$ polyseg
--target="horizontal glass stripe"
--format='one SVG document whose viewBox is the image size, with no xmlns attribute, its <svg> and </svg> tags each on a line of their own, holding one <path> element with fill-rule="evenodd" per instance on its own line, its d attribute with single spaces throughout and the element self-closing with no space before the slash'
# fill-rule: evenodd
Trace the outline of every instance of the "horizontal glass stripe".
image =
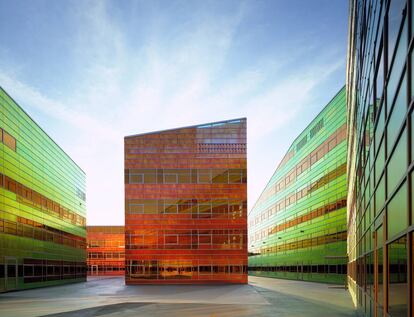
<svg viewBox="0 0 414 317">
<path fill-rule="evenodd" d="M 316 181 L 304 188 L 298 192 L 294 192 L 276 202 L 276 212 L 286 208 L 300 199 L 308 195 L 332 181 L 346 173 L 346 163 L 344 163 L 332 171 L 323 176 Z"/>
<path fill-rule="evenodd" d="M 298 163 L 285 173 L 285 176 L 280 179 L 275 185 L 270 187 L 264 192 L 260 198 L 260 202 L 266 200 L 268 195 L 272 196 L 281 191 L 285 189 L 296 181 L 297 177 L 299 176 L 323 158 L 338 145 L 342 142 L 346 140 L 346 123 L 340 127 L 334 132 L 321 144 L 317 148 L 311 152 Z M 280 168 L 278 166 L 276 173 Z"/>
<path fill-rule="evenodd" d="M 198 265 L 193 265 L 192 261 L 184 262 L 180 263 L 180 261 L 171 262 L 161 261 L 160 262 L 156 261 L 127 261 L 126 270 L 126 279 L 182 279 L 191 278 L 195 275 L 202 276 L 212 276 L 216 275 L 222 279 L 222 278 L 226 277 L 222 274 L 247 274 L 247 266 L 234 264 L 224 265 L 212 265 L 207 263 Z"/>
<path fill-rule="evenodd" d="M 316 246 L 343 241 L 347 241 L 347 231 L 331 234 L 317 237 L 309 239 L 300 240 L 296 242 L 292 242 L 284 244 L 280 244 L 275 246 L 261 249 L 261 254 L 275 254 L 279 252 L 311 247 Z"/>
<path fill-rule="evenodd" d="M 307 214 L 303 215 L 284 223 L 278 225 L 272 230 L 270 234 L 274 234 L 275 233 L 297 225 L 311 220 L 342 208 L 346 208 L 346 197 L 343 198 L 333 203 L 323 206 L 311 211 Z"/>
<path fill-rule="evenodd" d="M 198 199 L 165 199 L 155 200 L 147 199 L 127 199 L 125 205 L 127 213 L 132 214 L 191 214 L 191 217 L 196 218 L 232 217 L 242 217 L 247 208 L 247 201 L 231 200 L 224 199 L 220 200 Z"/>
<path fill-rule="evenodd" d="M 38 209 L 42 211 L 64 220 L 80 226 L 86 226 L 86 218 L 62 206 L 58 203 L 52 200 L 20 183 L 8 176 L 4 175 L 0 173 L 0 187 L 1 187 L 16 194 L 17 196 L 17 201 L 19 202 Z"/>
<path fill-rule="evenodd" d="M 309 273 L 319 273 L 342 274 L 347 274 L 347 264 L 322 264 L 306 265 L 302 265 L 299 261 L 298 265 L 284 265 L 262 266 L 249 266 L 247 271 L 258 272 L 288 272 Z"/>
<path fill-rule="evenodd" d="M 0 219 L 0 233 L 3 233 L 21 237 L 50 242 L 58 244 L 64 245 L 75 248 L 82 249 L 86 248 L 86 239 L 54 228 L 49 227 L 33 221 L 20 217 L 18 217 L 18 222 L 9 221 L 11 220 Z"/>
<path fill-rule="evenodd" d="M 247 183 L 247 169 L 125 169 L 125 184 L 234 184 Z"/>
</svg>

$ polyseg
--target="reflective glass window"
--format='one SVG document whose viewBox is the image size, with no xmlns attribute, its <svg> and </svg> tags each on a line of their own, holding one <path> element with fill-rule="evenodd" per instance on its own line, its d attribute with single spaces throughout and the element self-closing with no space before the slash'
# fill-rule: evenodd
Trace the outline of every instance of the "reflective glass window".
<svg viewBox="0 0 414 317">
<path fill-rule="evenodd" d="M 387 208 L 388 230 L 388 236 L 387 234 L 388 239 L 392 238 L 395 235 L 406 228 L 408 224 L 407 217 L 408 217 L 407 198 L 407 187 L 405 182 L 399 189 L 397 193 L 393 197 L 389 203 Z"/>
<path fill-rule="evenodd" d="M 8 147 L 14 151 L 16 151 L 16 139 L 8 133 L 5 131 L 3 131 L 3 143 Z"/>
<path fill-rule="evenodd" d="M 212 173 L 211 175 L 212 183 L 221 183 L 225 184 L 228 183 L 228 171 L 223 169 L 214 169 L 210 172 Z"/>
<path fill-rule="evenodd" d="M 211 171 L 207 169 L 202 169 L 198 170 L 198 183 L 211 183 Z"/>
<path fill-rule="evenodd" d="M 376 182 L 378 182 L 384 169 L 385 161 L 385 157 L 384 142 L 381 142 L 380 149 L 379 147 L 378 155 L 375 162 L 375 178 Z"/>
<path fill-rule="evenodd" d="M 414 223 L 414 172 L 412 172 L 411 175 L 411 225 L 413 225 Z M 413 262 L 413 266 L 414 268 L 414 264 Z"/>
<path fill-rule="evenodd" d="M 395 187 L 401 179 L 404 174 L 405 174 L 406 168 L 408 164 L 407 155 L 407 133 L 405 129 L 401 136 L 391 157 L 387 167 L 388 185 L 388 193 L 392 193 Z"/>
<path fill-rule="evenodd" d="M 176 173 L 172 173 L 169 171 L 164 171 L 164 183 L 167 184 L 174 184 L 178 183 L 178 175 Z"/>
<path fill-rule="evenodd" d="M 414 110 L 411 114 L 411 142 L 414 142 Z M 412 143 L 411 146 L 411 162 L 414 161 L 414 146 Z M 414 80 L 413 81 L 414 83 Z"/>
<path fill-rule="evenodd" d="M 388 245 L 388 272 L 389 276 L 388 287 L 388 312 L 391 317 L 403 317 L 408 316 L 407 293 L 408 293 L 407 274 L 407 249 L 406 236 L 404 236 Z"/>
<path fill-rule="evenodd" d="M 379 64 L 377 66 L 378 68 L 376 76 L 376 105 L 375 103 L 376 110 L 377 112 L 379 105 L 379 103 L 381 99 L 383 94 L 384 78 L 384 65 L 383 52 L 381 48 L 381 53 L 380 60 Z"/>
<path fill-rule="evenodd" d="M 405 63 L 405 59 L 407 52 L 407 23 L 405 23 L 398 45 L 398 46 L 389 77 L 387 87 L 387 111 L 389 112 L 393 101 L 399 80 L 401 77 L 401 73 Z M 406 80 L 402 83 L 406 85 Z M 405 87 L 403 91 L 406 91 Z"/>
<path fill-rule="evenodd" d="M 384 177 L 382 177 L 377 188 L 375 195 L 375 200 L 376 214 L 378 214 L 381 210 L 384 204 L 385 200 L 385 186 Z"/>
<path fill-rule="evenodd" d="M 402 14 L 406 4 L 406 0 L 392 0 L 389 7 L 388 16 L 388 65 L 391 65 L 391 60 L 396 44 L 398 34 L 402 19 L 403 15 Z"/>
<path fill-rule="evenodd" d="M 180 169 L 182 170 L 177 170 L 178 178 L 178 183 L 183 184 L 187 184 L 192 182 L 191 179 L 191 170 L 189 169 Z"/>
<path fill-rule="evenodd" d="M 407 109 L 406 94 L 406 90 L 405 79 L 400 88 L 398 95 L 388 122 L 387 129 L 387 147 L 389 152 L 400 130 L 400 128 L 404 120 Z"/>
<path fill-rule="evenodd" d="M 383 134 L 384 131 L 385 115 L 384 107 L 382 107 L 380 111 L 381 111 L 380 115 L 379 116 L 377 125 L 375 131 L 375 145 L 376 151 L 378 151 L 380 144 L 381 138 Z"/>
<path fill-rule="evenodd" d="M 377 308 L 378 316 L 382 316 L 383 312 L 384 293 L 383 284 L 384 276 L 383 278 L 384 273 L 383 266 L 383 248 L 379 248 L 377 251 L 377 290 L 378 288 L 377 297 Z"/>
</svg>

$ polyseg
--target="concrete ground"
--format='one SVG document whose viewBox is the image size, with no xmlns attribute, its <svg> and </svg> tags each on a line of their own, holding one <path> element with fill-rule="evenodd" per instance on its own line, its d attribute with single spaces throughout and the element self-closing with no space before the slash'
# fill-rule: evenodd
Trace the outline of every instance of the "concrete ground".
<svg viewBox="0 0 414 317">
<path fill-rule="evenodd" d="M 249 285 L 159 285 L 125 286 L 123 277 L 90 278 L 87 283 L 74 284 L 0 294 L 0 317 L 52 316 L 59 317 L 86 317 L 95 316 L 116 317 L 120 316 L 131 317 L 145 316 L 192 317 L 228 317 L 295 316 L 317 317 L 326 316 L 355 316 L 350 296 L 346 290 L 337 286 L 315 283 L 256 277 L 249 277 Z"/>
</svg>

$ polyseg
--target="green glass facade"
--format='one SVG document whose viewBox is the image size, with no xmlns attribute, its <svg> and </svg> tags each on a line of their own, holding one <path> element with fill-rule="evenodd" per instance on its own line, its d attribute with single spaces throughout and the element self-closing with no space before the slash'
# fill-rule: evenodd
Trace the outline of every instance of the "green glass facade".
<svg viewBox="0 0 414 317">
<path fill-rule="evenodd" d="M 414 316 L 413 300 L 414 296 L 413 284 L 414 264 L 413 256 L 414 246 L 413 170 L 414 166 L 413 123 L 414 82 L 412 76 L 413 72 L 414 26 L 414 7 L 412 1 L 398 0 L 369 1 L 365 0 L 351 0 L 350 6 L 347 78 L 347 108 L 349 121 L 348 142 L 349 149 L 348 168 L 348 253 L 349 257 L 348 276 L 349 289 L 360 314 L 364 316 Z"/>
<path fill-rule="evenodd" d="M 4 90 L 0 87 L 0 292 L 73 282 L 86 281 L 86 233 L 85 174 L 23 110 Z"/>
<path fill-rule="evenodd" d="M 262 276 L 336 283 L 344 283 L 346 275 L 346 158 L 347 151 L 346 138 L 346 113 L 345 88 L 342 88 L 309 125 L 294 141 L 249 214 L 249 274 Z"/>
</svg>

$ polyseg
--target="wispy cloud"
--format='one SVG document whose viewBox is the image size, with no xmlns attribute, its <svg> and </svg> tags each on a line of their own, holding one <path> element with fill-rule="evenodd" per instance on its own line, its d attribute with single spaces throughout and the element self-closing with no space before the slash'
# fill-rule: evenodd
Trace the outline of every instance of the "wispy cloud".
<svg viewBox="0 0 414 317">
<path fill-rule="evenodd" d="M 73 41 L 74 72 L 80 75 L 76 90 L 58 100 L 47 97 L 47 89 L 37 89 L 22 81 L 14 74 L 0 68 L 0 83 L 18 101 L 55 118 L 62 123 L 60 133 L 75 129 L 77 135 L 76 140 L 70 140 L 63 146 L 87 173 L 88 195 L 88 220 L 90 224 L 123 223 L 123 135 L 244 116 L 248 117 L 249 157 L 249 168 L 255 172 L 249 174 L 249 206 L 253 204 L 276 165 L 276 155 L 281 156 L 284 149 L 270 150 L 266 147 L 275 142 L 275 137 L 285 126 L 290 124 L 309 103 L 316 88 L 344 66 L 340 54 L 322 55 L 314 58 L 313 62 L 287 73 L 282 69 L 294 65 L 300 53 L 271 62 L 251 61 L 248 67 L 241 65 L 229 75 L 225 72 L 226 66 L 235 56 L 231 54 L 240 26 L 249 10 L 243 2 L 235 11 L 224 16 L 207 15 L 203 12 L 178 31 L 174 40 L 165 45 L 156 32 L 138 44 L 124 35 L 132 33 L 111 15 L 110 8 L 106 2 L 86 2 L 72 11 L 78 28 Z"/>
</svg>

